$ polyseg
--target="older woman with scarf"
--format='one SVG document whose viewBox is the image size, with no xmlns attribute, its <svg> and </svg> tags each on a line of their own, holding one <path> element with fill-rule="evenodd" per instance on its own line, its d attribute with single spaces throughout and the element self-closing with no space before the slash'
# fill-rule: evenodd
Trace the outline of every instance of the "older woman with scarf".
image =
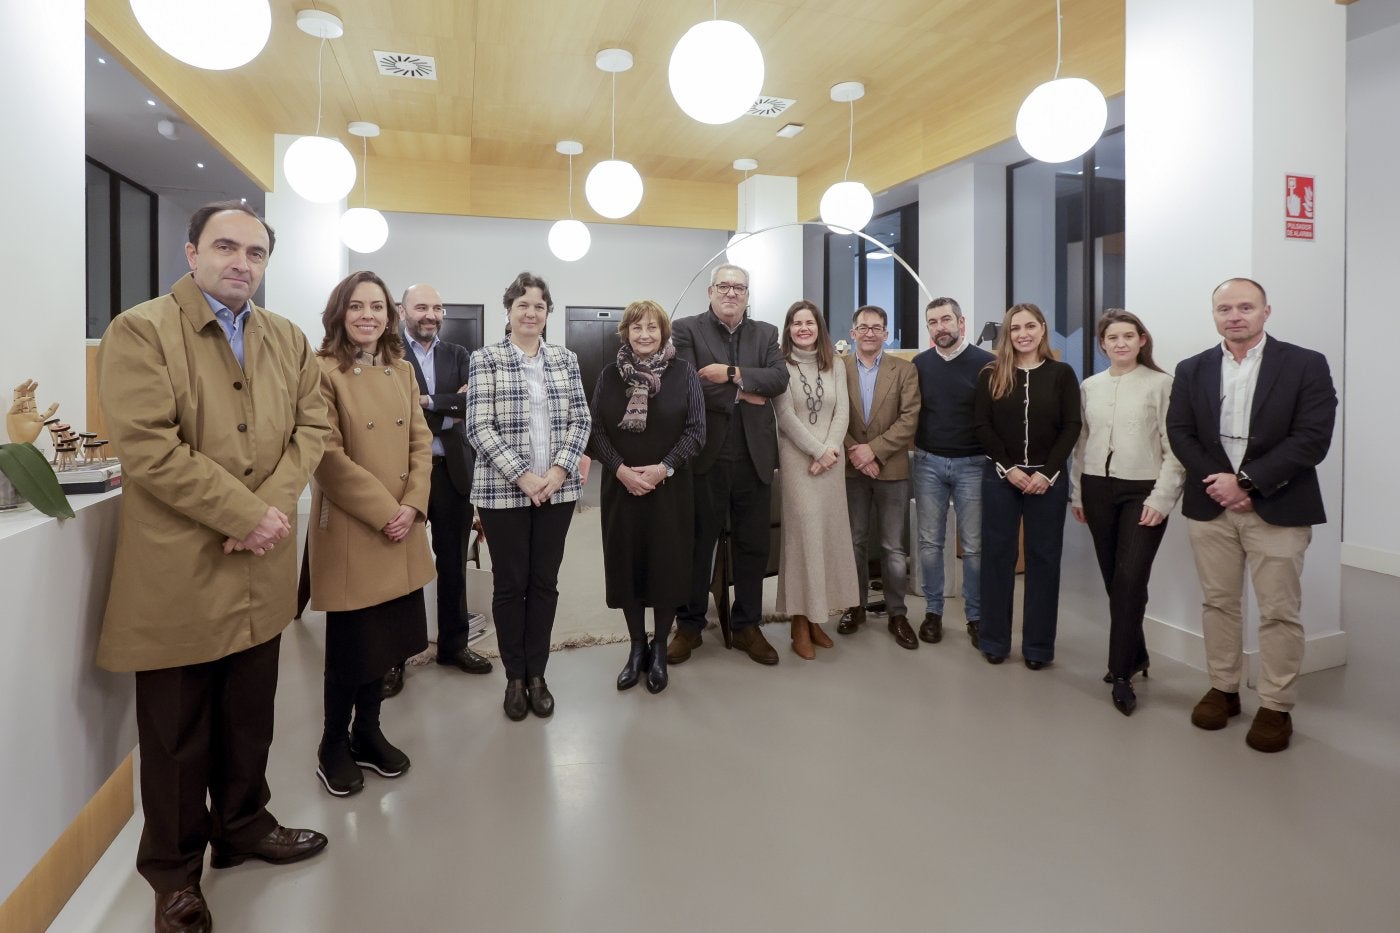
<svg viewBox="0 0 1400 933">
<path fill-rule="evenodd" d="M 624 612 L 631 642 L 627 663 L 617 678 L 618 690 L 630 689 L 646 674 L 647 690 L 660 693 L 668 683 L 666 640 L 678 609 L 689 596 L 692 557 L 693 495 L 689 462 L 701 449 L 705 435 L 704 400 L 698 377 L 689 363 L 676 357 L 670 338 L 670 322 L 661 305 L 646 299 L 628 305 L 618 327 L 622 341 L 615 364 L 602 370 L 591 398 L 593 426 L 589 452 L 603 466 L 601 495 L 606 604 Z M 652 607 L 655 621 L 654 641 L 648 645 L 644 619 L 646 607 Z"/>
</svg>

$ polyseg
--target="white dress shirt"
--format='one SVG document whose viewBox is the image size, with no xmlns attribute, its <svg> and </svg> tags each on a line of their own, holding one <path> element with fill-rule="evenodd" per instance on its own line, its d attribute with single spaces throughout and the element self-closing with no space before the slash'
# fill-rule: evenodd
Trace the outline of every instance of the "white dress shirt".
<svg viewBox="0 0 1400 933">
<path fill-rule="evenodd" d="M 1261 335 L 1260 341 L 1246 353 L 1243 359 L 1237 362 L 1226 344 L 1222 345 L 1220 439 L 1234 470 L 1239 471 L 1248 445 L 1250 425 L 1250 417 L 1263 349 L 1267 336 Z"/>
</svg>

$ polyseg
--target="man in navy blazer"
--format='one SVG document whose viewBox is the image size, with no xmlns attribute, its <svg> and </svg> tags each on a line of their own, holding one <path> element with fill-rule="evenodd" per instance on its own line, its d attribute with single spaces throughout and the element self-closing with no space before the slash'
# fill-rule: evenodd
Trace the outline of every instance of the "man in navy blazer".
<svg viewBox="0 0 1400 933">
<path fill-rule="evenodd" d="M 492 669 L 491 662 L 469 648 L 465 576 L 465 544 L 472 525 L 473 511 L 470 500 L 475 453 L 467 442 L 464 429 L 465 393 L 469 367 L 469 353 L 463 346 L 442 341 L 439 334 L 444 314 L 443 300 L 432 286 L 419 284 L 406 289 L 400 307 L 404 325 L 405 358 L 413 365 L 420 393 L 419 401 L 433 436 L 433 467 L 427 516 L 437 572 L 438 664 L 454 666 L 469 673 L 484 674 Z M 386 677 L 386 693 L 396 693 L 402 686 L 402 666 L 392 682 Z"/>
<path fill-rule="evenodd" d="M 1168 441 L 1187 472 L 1183 506 L 1203 593 L 1203 629 L 1211 688 L 1193 710 L 1191 722 L 1203 729 L 1219 729 L 1241 711 L 1239 696 L 1242 666 L 1244 572 L 1248 566 L 1259 611 L 1260 707 L 1245 741 L 1258 751 L 1275 752 L 1287 748 L 1292 731 L 1291 712 L 1304 649 L 1304 630 L 1300 621 L 1302 568 L 1313 525 L 1326 522 L 1316 467 L 1327 455 L 1334 429 L 1337 398 L 1326 358 L 1322 354 L 1266 336 L 1264 326 L 1271 312 L 1263 287 L 1249 278 L 1229 278 L 1212 295 L 1214 323 L 1224 342 L 1178 364 L 1167 416 Z"/>
<path fill-rule="evenodd" d="M 713 553 L 721 529 L 727 517 L 731 527 L 735 596 L 731 618 L 733 643 L 760 664 L 778 664 L 778 655 L 759 629 L 762 611 L 762 583 L 769 557 L 772 480 L 777 464 L 776 414 L 771 400 L 786 391 L 789 372 L 779 350 L 777 328 L 747 316 L 749 274 L 741 267 L 725 264 L 713 269 L 709 311 L 673 321 L 672 336 L 677 356 L 691 363 L 700 379 L 706 401 L 706 441 L 694 463 L 695 537 L 690 604 L 678 614 L 676 631 L 667 650 L 668 663 L 682 663 L 700 643 L 708 607 Z"/>
</svg>

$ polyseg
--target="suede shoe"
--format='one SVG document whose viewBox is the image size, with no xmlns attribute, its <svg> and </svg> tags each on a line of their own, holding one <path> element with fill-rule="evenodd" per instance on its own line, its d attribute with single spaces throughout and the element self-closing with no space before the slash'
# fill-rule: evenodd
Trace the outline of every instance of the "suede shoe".
<svg viewBox="0 0 1400 933">
<path fill-rule="evenodd" d="M 1196 727 L 1207 730 L 1219 730 L 1226 726 L 1229 718 L 1241 714 L 1239 692 L 1227 693 L 1212 687 L 1195 706 L 1191 715 L 1191 721 Z"/>
<path fill-rule="evenodd" d="M 172 892 L 155 895 L 155 911 L 154 930 L 158 933 L 209 933 L 212 929 L 212 918 L 198 882 Z"/>
<path fill-rule="evenodd" d="M 503 706 L 506 716 L 513 721 L 521 721 L 528 715 L 528 703 L 524 679 L 512 679 L 507 682 L 504 698 Z"/>
<path fill-rule="evenodd" d="M 689 659 L 692 652 L 702 644 L 703 639 L 701 631 L 694 631 L 682 625 L 677 625 L 675 632 L 666 650 L 668 664 L 679 664 Z"/>
<path fill-rule="evenodd" d="M 1257 712 L 1246 738 L 1246 743 L 1255 750 L 1267 753 L 1279 752 L 1287 748 L 1293 731 L 1290 712 L 1283 712 L 1261 707 Z"/>
<path fill-rule="evenodd" d="M 487 674 L 493 669 L 491 661 L 475 652 L 468 646 L 464 646 L 446 656 L 438 655 L 437 663 L 444 666 L 454 666 L 467 673 L 476 674 Z"/>
<path fill-rule="evenodd" d="M 926 612 L 923 622 L 920 627 L 918 634 L 919 639 L 927 643 L 934 644 L 941 642 L 943 636 L 942 615 L 936 613 Z"/>
<path fill-rule="evenodd" d="M 734 647 L 745 652 L 751 660 L 764 665 L 775 665 L 779 663 L 779 656 L 777 652 L 766 639 L 757 624 L 745 626 L 733 632 L 732 641 Z"/>
<path fill-rule="evenodd" d="M 386 739 L 379 727 L 369 730 L 353 730 L 350 742 L 350 753 L 356 764 L 362 768 L 369 768 L 385 778 L 395 778 L 402 775 L 411 765 L 409 757 Z"/>
<path fill-rule="evenodd" d="M 401 693 L 404 686 L 405 668 L 403 664 L 391 666 L 382 679 L 381 697 L 385 699 L 394 697 Z"/>
<path fill-rule="evenodd" d="M 980 625 L 979 620 L 969 620 L 966 624 L 966 630 L 972 645 L 976 649 L 980 650 Z"/>
<path fill-rule="evenodd" d="M 918 640 L 913 629 L 908 622 L 907 616 L 901 614 L 892 616 L 888 620 L 888 629 L 899 646 L 906 649 L 913 650 L 918 649 Z"/>
<path fill-rule="evenodd" d="M 866 610 L 864 606 L 849 608 L 842 616 L 838 624 L 838 633 L 845 635 L 853 634 L 866 620 Z"/>
<path fill-rule="evenodd" d="M 326 848 L 328 841 L 326 836 L 313 830 L 290 828 L 279 825 L 248 849 L 241 852 L 232 852 L 214 844 L 210 863 L 212 868 L 221 869 L 235 866 L 251 858 L 277 865 L 289 864 L 314 856 Z"/>
<path fill-rule="evenodd" d="M 328 740 L 324 737 L 318 750 L 318 766 L 316 774 L 330 794 L 337 797 L 349 796 L 359 792 L 364 786 L 363 775 L 359 766 L 355 761 L 350 751 L 348 737 L 342 736 Z"/>
</svg>

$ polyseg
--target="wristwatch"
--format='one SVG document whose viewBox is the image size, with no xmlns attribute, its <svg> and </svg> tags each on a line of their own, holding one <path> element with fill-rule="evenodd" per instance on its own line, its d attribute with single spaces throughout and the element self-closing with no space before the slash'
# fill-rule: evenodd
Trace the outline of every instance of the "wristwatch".
<svg viewBox="0 0 1400 933">
<path fill-rule="evenodd" d="M 1253 482 L 1247 474 L 1242 469 L 1236 473 L 1237 483 L 1241 489 L 1247 492 L 1252 492 L 1256 488 Z"/>
<path fill-rule="evenodd" d="M 736 367 L 730 364 L 727 368 L 727 383 L 734 383 L 736 372 Z"/>
</svg>

